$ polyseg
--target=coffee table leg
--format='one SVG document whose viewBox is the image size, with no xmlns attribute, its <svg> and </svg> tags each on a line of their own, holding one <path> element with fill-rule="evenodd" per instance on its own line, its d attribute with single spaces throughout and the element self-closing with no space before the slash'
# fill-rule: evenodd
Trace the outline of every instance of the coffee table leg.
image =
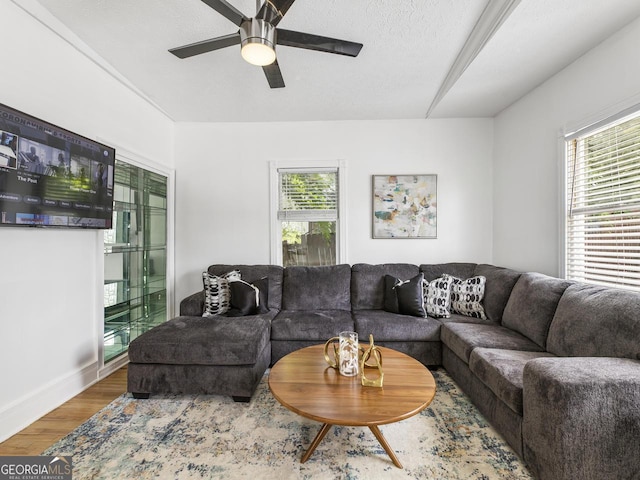
<svg viewBox="0 0 640 480">
<path fill-rule="evenodd" d="M 402 465 L 399 461 L 395 453 L 391 448 L 382 434 L 377 425 L 368 426 L 383 447 L 394 464 L 397 468 L 403 469 Z"/>
<path fill-rule="evenodd" d="M 305 463 L 317 447 L 333 425 L 325 423 L 317 434 L 309 448 L 301 460 L 301 463 Z"/>
</svg>

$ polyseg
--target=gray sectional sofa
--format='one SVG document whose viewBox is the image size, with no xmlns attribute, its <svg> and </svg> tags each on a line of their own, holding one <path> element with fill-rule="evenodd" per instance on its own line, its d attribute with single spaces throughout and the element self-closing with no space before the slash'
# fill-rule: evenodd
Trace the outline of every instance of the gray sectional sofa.
<svg viewBox="0 0 640 480">
<path fill-rule="evenodd" d="M 250 398 L 266 368 L 291 351 L 325 341 L 343 330 L 355 330 L 365 340 L 372 333 L 377 344 L 402 351 L 430 366 L 442 366 L 538 477 L 543 480 L 640 479 L 640 294 L 572 282 L 535 273 L 524 273 L 490 265 L 463 263 L 429 265 L 394 264 L 315 267 L 282 267 L 270 265 L 211 265 L 208 272 L 217 276 L 238 268 L 244 280 L 251 283 L 268 276 L 268 313 L 238 317 L 203 317 L 204 292 L 197 292 L 180 302 L 180 315 L 132 341 L 129 351 L 128 390 L 139 398 L 155 393 L 206 393 L 231 395 L 239 401 Z M 449 319 L 400 314 L 385 310 L 385 275 L 407 280 L 421 274 L 428 283 L 446 274 L 462 279 L 479 276 L 486 277 L 483 304 L 486 320 L 452 313 Z"/>
</svg>

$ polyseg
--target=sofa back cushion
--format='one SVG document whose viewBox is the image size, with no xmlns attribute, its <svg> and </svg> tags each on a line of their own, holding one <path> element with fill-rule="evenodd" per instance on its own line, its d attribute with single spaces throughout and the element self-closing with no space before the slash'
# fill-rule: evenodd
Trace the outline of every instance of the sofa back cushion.
<svg viewBox="0 0 640 480">
<path fill-rule="evenodd" d="M 283 267 L 275 265 L 237 265 L 215 264 L 208 267 L 208 274 L 219 276 L 236 269 L 240 271 L 242 280 L 251 284 L 267 276 L 269 289 L 268 298 L 268 303 L 269 309 L 281 310 L 282 294 L 283 272 Z"/>
<path fill-rule="evenodd" d="M 473 263 L 460 263 L 450 262 L 452 263 L 432 264 L 422 264 L 418 267 L 424 275 L 425 281 L 430 282 L 441 277 L 445 274 L 464 280 L 473 276 L 477 264 Z"/>
<path fill-rule="evenodd" d="M 485 313 L 488 319 L 495 322 L 500 322 L 506 305 L 513 288 L 522 273 L 510 269 L 484 264 L 478 264 L 475 269 L 472 276 L 484 276 L 486 279 L 485 292 L 483 301 Z"/>
<path fill-rule="evenodd" d="M 305 266 L 293 266 L 284 268 L 282 299 L 283 310 L 351 310 L 350 292 L 351 276 L 351 265 L 342 265 L 309 267 Z"/>
<path fill-rule="evenodd" d="M 358 310 L 373 309 L 380 310 L 384 309 L 385 289 L 384 279 L 386 274 L 403 280 L 408 280 L 416 276 L 419 272 L 418 267 L 415 265 L 400 263 L 396 263 L 372 265 L 360 263 L 352 265 L 351 274 L 351 304 L 354 311 Z"/>
<path fill-rule="evenodd" d="M 547 342 L 547 351 L 559 356 L 598 356 L 640 359 L 640 294 L 613 288 L 576 283 L 568 287 L 560 300 L 550 327 Z"/>
<path fill-rule="evenodd" d="M 551 277 L 538 273 L 523 273 L 515 284 L 503 313 L 502 320 L 502 325 L 522 334 L 543 348 L 546 348 L 547 335 L 559 301 L 566 289 L 572 282 L 565 280 Z"/>
</svg>

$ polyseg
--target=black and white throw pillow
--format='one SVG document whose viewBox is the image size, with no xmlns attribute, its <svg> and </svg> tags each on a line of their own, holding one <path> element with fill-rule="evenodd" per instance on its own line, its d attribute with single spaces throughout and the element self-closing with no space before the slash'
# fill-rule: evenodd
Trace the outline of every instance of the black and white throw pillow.
<svg viewBox="0 0 640 480">
<path fill-rule="evenodd" d="M 239 270 L 234 270 L 221 276 L 212 275 L 205 271 L 202 275 L 205 295 L 205 303 L 203 317 L 225 314 L 229 309 L 231 296 L 229 282 L 231 280 L 240 280 L 241 275 Z"/>
<path fill-rule="evenodd" d="M 427 315 L 436 318 L 450 318 L 451 314 L 451 288 L 453 281 L 453 276 L 445 275 L 430 282 L 424 281 L 423 288 L 425 306 Z"/>
<path fill-rule="evenodd" d="M 477 276 L 462 280 L 458 278 L 450 276 L 452 280 L 451 293 L 451 308 L 452 312 L 467 316 L 483 319 L 487 319 L 482 303 L 484 297 L 486 280 L 485 276 Z"/>
</svg>

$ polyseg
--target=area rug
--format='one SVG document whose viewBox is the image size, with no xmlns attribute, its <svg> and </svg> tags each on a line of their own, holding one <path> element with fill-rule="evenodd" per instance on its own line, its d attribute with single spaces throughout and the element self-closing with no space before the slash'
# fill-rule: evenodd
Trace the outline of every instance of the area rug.
<svg viewBox="0 0 640 480">
<path fill-rule="evenodd" d="M 512 450 L 479 413 L 443 369 L 432 372 L 437 382 L 437 393 L 431 405 L 418 415 L 397 423 L 381 426 L 381 431 L 405 468 L 395 467 L 368 427 L 333 427 L 305 465 L 299 462 L 321 425 L 285 409 L 270 394 L 266 373 L 250 403 L 234 403 L 231 398 L 220 396 L 153 396 L 147 400 L 135 400 L 128 394 L 122 395 L 70 434 L 45 451 L 44 455 L 73 456 L 73 479 L 337 479 L 448 479 L 480 480 L 503 479 L 516 480 L 533 478 Z"/>
</svg>

